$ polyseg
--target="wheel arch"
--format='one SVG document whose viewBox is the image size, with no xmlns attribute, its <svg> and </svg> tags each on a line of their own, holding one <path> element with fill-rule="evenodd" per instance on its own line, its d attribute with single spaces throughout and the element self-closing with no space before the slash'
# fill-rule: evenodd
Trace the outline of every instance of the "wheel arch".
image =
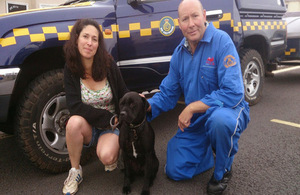
<svg viewBox="0 0 300 195">
<path fill-rule="evenodd" d="M 38 51 L 32 54 L 25 59 L 24 63 L 20 65 L 20 71 L 16 81 L 10 102 L 9 115 L 11 119 L 10 119 L 9 123 L 12 123 L 14 119 L 16 113 L 16 109 L 26 89 L 30 83 L 32 81 L 42 74 L 51 70 L 63 68 L 65 63 L 62 47 L 53 47 Z"/>
<path fill-rule="evenodd" d="M 267 39 L 265 37 L 261 35 L 253 35 L 251 36 L 245 37 L 244 41 L 242 46 L 241 46 L 239 51 L 243 50 L 244 49 L 253 49 L 257 51 L 260 55 L 262 59 L 264 64 L 267 64 L 269 60 L 270 56 L 269 57 L 270 49 Z"/>
</svg>

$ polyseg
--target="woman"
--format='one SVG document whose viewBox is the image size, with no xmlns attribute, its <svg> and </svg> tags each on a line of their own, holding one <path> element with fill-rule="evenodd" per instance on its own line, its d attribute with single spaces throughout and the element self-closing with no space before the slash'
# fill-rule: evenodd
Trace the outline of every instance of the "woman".
<svg viewBox="0 0 300 195">
<path fill-rule="evenodd" d="M 64 49 L 66 60 L 66 65 L 64 75 L 64 79 L 67 103 L 71 116 L 66 127 L 66 141 L 72 168 L 70 169 L 68 178 L 64 182 L 63 194 L 75 194 L 82 179 L 82 169 L 80 165 L 80 158 L 83 146 L 88 147 L 96 144 L 96 152 L 99 159 L 105 166 L 105 171 L 111 171 L 117 167 L 117 162 L 119 151 L 118 137 L 119 133 L 118 129 L 112 130 L 111 121 L 117 122 L 115 115 L 119 113 L 119 99 L 128 91 L 118 68 L 112 57 L 108 53 L 105 49 L 105 47 L 102 33 L 97 22 L 91 19 L 81 19 L 75 23 L 70 34 L 70 40 L 65 44 Z"/>
</svg>

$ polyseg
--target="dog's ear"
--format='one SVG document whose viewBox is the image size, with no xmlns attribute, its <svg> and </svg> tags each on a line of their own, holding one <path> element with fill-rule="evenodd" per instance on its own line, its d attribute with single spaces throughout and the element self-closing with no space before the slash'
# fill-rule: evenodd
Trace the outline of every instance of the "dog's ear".
<svg viewBox="0 0 300 195">
<path fill-rule="evenodd" d="M 146 112 L 147 110 L 148 109 L 150 105 L 147 100 L 146 98 L 142 97 L 141 97 L 143 101 L 145 110 Z"/>
</svg>

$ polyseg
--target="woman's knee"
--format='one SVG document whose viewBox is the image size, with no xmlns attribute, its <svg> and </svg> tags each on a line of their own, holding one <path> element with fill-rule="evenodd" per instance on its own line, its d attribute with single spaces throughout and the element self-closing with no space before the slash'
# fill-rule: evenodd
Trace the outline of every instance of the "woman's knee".
<svg viewBox="0 0 300 195">
<path fill-rule="evenodd" d="M 103 134 L 98 140 L 97 149 L 97 155 L 100 161 L 105 165 L 109 165 L 117 161 L 119 153 L 119 138 L 117 135 L 109 133 L 105 133 L 107 134 Z"/>
<path fill-rule="evenodd" d="M 91 129 L 93 128 L 89 125 L 89 124 L 83 117 L 74 115 L 76 116 L 71 116 L 67 123 L 66 128 L 66 137 L 76 137 L 81 136 L 86 138 L 87 137 L 91 137 L 92 133 Z"/>
<path fill-rule="evenodd" d="M 86 125 L 87 122 L 83 117 L 74 115 L 75 116 L 71 116 L 66 125 L 66 129 L 67 133 L 78 132 L 78 129 L 82 129 L 83 126 Z"/>
<path fill-rule="evenodd" d="M 103 148 L 98 150 L 97 151 L 97 155 L 99 159 L 104 165 L 108 165 L 112 164 L 117 161 L 118 156 L 119 155 L 115 153 L 115 152 L 108 149 Z"/>
</svg>

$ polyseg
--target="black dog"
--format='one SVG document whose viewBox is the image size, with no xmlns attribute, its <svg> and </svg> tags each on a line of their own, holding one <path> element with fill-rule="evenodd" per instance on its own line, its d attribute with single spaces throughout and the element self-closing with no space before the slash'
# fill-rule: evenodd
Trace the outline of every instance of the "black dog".
<svg viewBox="0 0 300 195">
<path fill-rule="evenodd" d="M 128 92 L 121 98 L 120 103 L 120 114 L 119 118 L 120 124 L 120 129 L 119 142 L 123 157 L 124 163 L 124 169 L 125 173 L 123 191 L 124 194 L 129 194 L 131 191 L 130 183 L 134 181 L 134 176 L 139 175 L 144 175 L 144 184 L 143 189 L 141 193 L 143 195 L 150 194 L 149 189 L 152 185 L 157 173 L 159 165 L 159 162 L 154 149 L 155 140 L 155 136 L 154 132 L 152 128 L 146 119 L 146 110 L 149 106 L 149 104 L 145 98 L 141 97 L 138 93 L 134 92 Z"/>
</svg>

